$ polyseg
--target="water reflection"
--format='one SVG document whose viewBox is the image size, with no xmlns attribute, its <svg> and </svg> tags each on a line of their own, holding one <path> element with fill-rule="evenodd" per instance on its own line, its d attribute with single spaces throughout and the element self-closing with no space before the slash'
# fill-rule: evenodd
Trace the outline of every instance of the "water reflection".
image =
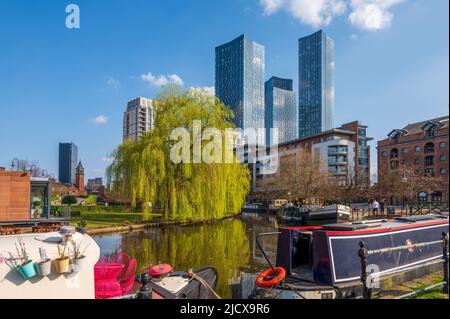
<svg viewBox="0 0 450 319">
<path fill-rule="evenodd" d="M 93 237 L 101 248 L 101 256 L 112 255 L 120 251 L 126 252 L 137 259 L 139 270 L 160 263 L 167 263 L 172 265 L 174 269 L 179 271 L 206 266 L 213 266 L 218 270 L 219 276 L 217 291 L 220 295 L 226 298 L 232 298 L 233 291 L 239 290 L 238 286 L 243 273 L 258 273 L 268 267 L 267 263 L 257 247 L 256 240 L 256 235 L 263 232 L 268 232 L 276 230 L 276 220 L 271 216 L 255 214 L 246 214 L 239 218 L 226 220 L 211 224 L 185 227 L 170 227 L 159 229 L 152 229 L 144 231 Z M 264 249 L 270 259 L 274 260 L 276 253 L 276 236 L 266 238 L 262 241 Z"/>
</svg>

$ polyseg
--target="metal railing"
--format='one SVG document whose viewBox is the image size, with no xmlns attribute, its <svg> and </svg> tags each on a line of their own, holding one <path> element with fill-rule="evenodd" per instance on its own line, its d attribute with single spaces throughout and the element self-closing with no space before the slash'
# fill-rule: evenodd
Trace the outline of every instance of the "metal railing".
<svg viewBox="0 0 450 319">
<path fill-rule="evenodd" d="M 361 265 L 361 279 L 363 286 L 363 299 L 370 299 L 373 293 L 373 289 L 371 284 L 372 274 L 367 274 L 367 260 L 368 256 L 376 254 L 382 254 L 397 251 L 407 250 L 411 251 L 417 248 L 426 247 L 439 244 L 442 244 L 443 250 L 442 256 L 443 268 L 443 281 L 437 284 L 400 296 L 394 299 L 401 299 L 414 296 L 443 285 L 443 293 L 448 294 L 449 271 L 448 264 L 448 233 L 443 232 L 441 240 L 412 244 L 403 245 L 394 247 L 391 247 L 373 250 L 368 250 L 365 246 L 365 244 L 362 240 L 359 244 L 360 247 L 358 253 Z"/>
</svg>

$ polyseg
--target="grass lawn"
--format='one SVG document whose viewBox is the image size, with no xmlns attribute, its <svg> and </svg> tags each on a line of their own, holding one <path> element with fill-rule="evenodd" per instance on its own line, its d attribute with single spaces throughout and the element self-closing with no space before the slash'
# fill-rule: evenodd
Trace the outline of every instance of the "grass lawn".
<svg viewBox="0 0 450 319">
<path fill-rule="evenodd" d="M 427 291 L 416 296 L 409 298 L 412 299 L 449 299 L 448 294 L 444 294 L 443 291 L 443 286 Z M 425 283 L 416 287 L 414 290 L 418 290 L 426 288 L 428 286 L 442 282 L 442 277 L 436 277 L 438 278 L 433 278 L 429 283 Z"/>
<path fill-rule="evenodd" d="M 159 219 L 160 215 L 150 214 L 122 212 L 81 212 L 81 217 L 75 218 L 71 221 L 71 226 L 78 226 L 78 221 L 82 219 L 87 222 L 86 228 L 101 228 L 108 227 L 121 226 L 133 224 Z"/>
</svg>

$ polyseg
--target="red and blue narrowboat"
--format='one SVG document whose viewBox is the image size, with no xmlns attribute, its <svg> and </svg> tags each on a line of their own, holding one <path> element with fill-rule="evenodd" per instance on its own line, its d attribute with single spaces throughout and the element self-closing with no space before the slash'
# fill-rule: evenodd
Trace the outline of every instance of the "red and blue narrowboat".
<svg viewBox="0 0 450 319">
<path fill-rule="evenodd" d="M 444 234 L 448 234 L 449 228 L 448 216 L 434 215 L 426 215 L 374 221 L 364 221 L 358 222 L 317 226 L 285 227 L 279 229 L 278 236 L 276 267 L 272 269 L 258 278 L 257 285 L 251 297 L 262 298 L 357 298 L 362 292 L 361 274 L 362 275 L 361 261 L 358 255 L 361 241 L 370 252 L 367 258 L 367 269 L 373 278 L 379 278 L 417 269 L 424 266 L 439 262 L 443 255 L 442 239 Z M 274 276 L 279 272 L 286 272 L 285 276 Z"/>
</svg>

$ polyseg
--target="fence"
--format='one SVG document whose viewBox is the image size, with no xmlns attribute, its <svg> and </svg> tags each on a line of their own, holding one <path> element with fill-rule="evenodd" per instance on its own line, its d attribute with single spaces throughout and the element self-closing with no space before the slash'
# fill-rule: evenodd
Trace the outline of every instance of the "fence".
<svg viewBox="0 0 450 319">
<path fill-rule="evenodd" d="M 368 218 L 380 218 L 392 216 L 408 216 L 430 214 L 440 214 L 449 212 L 449 202 L 416 202 L 414 203 L 406 203 L 403 205 L 387 205 L 384 209 L 380 209 L 375 213 L 370 209 L 368 204 L 364 204 L 352 205 L 351 216 L 351 220 L 358 220 Z"/>
<path fill-rule="evenodd" d="M 443 255 L 442 259 L 443 265 L 443 281 L 435 285 L 430 286 L 420 290 L 397 297 L 396 299 L 402 299 L 414 296 L 434 288 L 441 286 L 443 286 L 443 292 L 448 294 L 449 277 L 448 279 L 449 272 L 448 263 L 448 233 L 442 233 L 442 240 L 398 246 L 374 250 L 367 250 L 363 241 L 359 243 L 360 248 L 358 254 L 360 258 L 361 266 L 361 280 L 363 284 L 363 299 L 370 299 L 373 293 L 372 282 L 372 274 L 367 274 L 367 259 L 370 255 L 383 253 L 396 251 L 409 250 L 433 245 L 442 244 L 443 248 Z"/>
</svg>

